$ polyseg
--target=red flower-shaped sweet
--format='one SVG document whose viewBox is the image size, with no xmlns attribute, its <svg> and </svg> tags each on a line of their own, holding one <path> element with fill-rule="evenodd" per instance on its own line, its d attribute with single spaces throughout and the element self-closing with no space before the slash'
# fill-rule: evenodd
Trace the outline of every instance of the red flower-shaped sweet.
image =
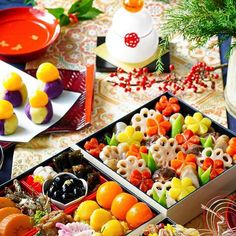
<svg viewBox="0 0 236 236">
<path fill-rule="evenodd" d="M 191 165 L 195 170 L 197 166 L 196 161 L 196 156 L 193 154 L 186 154 L 181 151 L 179 151 L 176 158 L 171 161 L 171 167 L 177 171 L 175 172 L 179 175 L 180 175 L 182 170 L 186 165 Z"/>
<path fill-rule="evenodd" d="M 147 134 L 150 136 L 152 136 L 156 134 L 161 135 L 165 135 L 171 128 L 171 123 L 169 121 L 165 120 L 162 114 L 157 114 L 153 120 L 153 118 L 149 118 L 146 120 L 147 130 Z"/>
<path fill-rule="evenodd" d="M 206 158 L 203 163 L 202 169 L 205 170 L 206 170 L 211 166 L 210 180 L 211 179 L 213 179 L 224 171 L 224 164 L 222 160 L 213 160 L 210 158 Z"/>
<path fill-rule="evenodd" d="M 87 151 L 93 156 L 98 158 L 100 153 L 104 147 L 106 145 L 102 143 L 99 143 L 97 139 L 95 138 L 91 138 L 91 140 L 87 141 L 86 142 L 84 146 L 85 150 Z"/>
<path fill-rule="evenodd" d="M 125 45 L 129 47 L 134 48 L 137 46 L 140 41 L 140 39 L 137 34 L 133 32 L 134 33 L 128 33 L 126 34 L 124 39 L 125 43 Z"/>
<path fill-rule="evenodd" d="M 142 171 L 142 172 L 136 169 L 132 171 L 130 177 L 130 182 L 135 186 L 140 187 L 138 188 L 144 192 L 146 192 L 150 189 L 151 189 L 154 182 L 153 183 L 151 172 L 147 170 Z"/>
<path fill-rule="evenodd" d="M 182 145 L 185 150 L 186 150 L 191 146 L 195 144 L 197 145 L 200 144 L 200 140 L 199 136 L 195 135 L 191 130 L 185 130 L 184 133 L 180 134 L 177 134 L 175 138 L 179 145 Z"/>
<path fill-rule="evenodd" d="M 159 101 L 159 102 L 156 103 L 155 109 L 162 113 L 165 116 L 169 116 L 180 111 L 180 106 L 178 102 L 178 99 L 173 97 L 169 98 L 169 101 L 168 98 L 166 96 L 162 96 Z"/>
<path fill-rule="evenodd" d="M 236 160 L 236 137 L 234 137 L 230 139 L 229 144 L 226 150 L 226 153 L 230 155 L 232 157 L 235 162 Z"/>
</svg>

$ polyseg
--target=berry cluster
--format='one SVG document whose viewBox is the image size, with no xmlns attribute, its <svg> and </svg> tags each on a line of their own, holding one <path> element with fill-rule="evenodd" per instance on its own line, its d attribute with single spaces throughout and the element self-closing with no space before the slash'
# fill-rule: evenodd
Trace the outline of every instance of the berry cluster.
<svg viewBox="0 0 236 236">
<path fill-rule="evenodd" d="M 153 86 L 153 84 L 160 83 L 158 89 L 164 92 L 167 91 L 171 91 L 174 95 L 179 91 L 183 91 L 190 88 L 193 92 L 198 93 L 202 92 L 205 89 L 209 87 L 214 90 L 216 85 L 215 80 L 219 79 L 219 75 L 213 73 L 216 68 L 215 67 L 207 66 L 205 62 L 199 62 L 193 66 L 190 71 L 186 76 L 178 76 L 175 72 L 175 67 L 171 64 L 169 68 L 171 72 L 163 78 L 165 79 L 155 78 L 152 73 L 149 73 L 147 68 L 140 68 L 138 69 L 134 68 L 132 72 L 126 73 L 120 68 L 117 69 L 117 72 L 110 73 L 110 78 L 116 79 L 108 82 L 113 83 L 113 86 L 118 86 L 124 89 L 125 92 L 130 92 L 134 90 L 134 86 L 136 91 L 145 90 Z"/>
</svg>

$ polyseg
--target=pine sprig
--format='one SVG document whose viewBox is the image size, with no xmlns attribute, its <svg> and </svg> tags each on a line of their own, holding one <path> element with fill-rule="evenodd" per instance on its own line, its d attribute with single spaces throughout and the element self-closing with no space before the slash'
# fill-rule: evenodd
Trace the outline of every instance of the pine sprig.
<svg viewBox="0 0 236 236">
<path fill-rule="evenodd" d="M 232 36 L 236 36 L 236 0 L 182 0 L 176 5 L 172 8 L 166 11 L 164 18 L 164 24 L 162 28 L 162 33 L 164 36 L 169 38 L 178 33 L 182 34 L 184 38 L 192 42 L 195 47 L 203 46 L 210 38 L 216 35 L 221 35 L 224 40 Z"/>
</svg>

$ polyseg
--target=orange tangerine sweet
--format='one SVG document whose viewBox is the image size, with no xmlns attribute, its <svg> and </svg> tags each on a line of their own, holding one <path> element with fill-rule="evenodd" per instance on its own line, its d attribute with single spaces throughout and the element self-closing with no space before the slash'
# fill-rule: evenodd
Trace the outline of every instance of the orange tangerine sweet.
<svg viewBox="0 0 236 236">
<path fill-rule="evenodd" d="M 114 199 L 112 203 L 111 210 L 112 213 L 117 219 L 121 220 L 125 220 L 126 218 L 126 214 L 131 207 L 138 202 L 137 198 L 130 194 L 126 193 L 119 193 Z"/>
<path fill-rule="evenodd" d="M 112 202 L 115 197 L 123 191 L 119 184 L 113 181 L 109 181 L 104 183 L 98 188 L 96 195 L 96 199 L 99 205 L 102 207 L 106 209 L 111 209 Z"/>
<path fill-rule="evenodd" d="M 2 120 L 9 119 L 13 114 L 13 105 L 8 101 L 4 100 L 0 100 L 0 120 Z"/>
<path fill-rule="evenodd" d="M 38 68 L 36 74 L 37 79 L 42 81 L 46 83 L 49 82 L 55 81 L 55 80 L 59 79 L 59 72 L 57 68 L 52 63 L 46 62 L 44 63 L 42 63 Z"/>
<path fill-rule="evenodd" d="M 127 11 L 132 12 L 137 12 L 141 10 L 143 8 L 144 4 L 144 0 L 123 0 L 123 6 Z"/>
<path fill-rule="evenodd" d="M 153 217 L 153 214 L 151 210 L 146 204 L 142 202 L 137 202 L 139 203 L 134 204 L 129 210 L 126 215 L 126 220 L 129 226 L 134 229 L 135 228 L 139 227 L 141 225 L 145 222 L 149 220 Z"/>
<path fill-rule="evenodd" d="M 3 81 L 3 85 L 6 90 L 10 91 L 14 91 L 19 90 L 22 86 L 22 77 L 21 79 L 20 75 L 15 72 L 10 72 L 10 73 L 6 75 L 5 79 Z"/>
<path fill-rule="evenodd" d="M 48 104 L 48 95 L 44 92 L 40 90 L 36 90 L 34 93 L 29 99 L 30 106 L 35 108 L 44 107 Z"/>
</svg>

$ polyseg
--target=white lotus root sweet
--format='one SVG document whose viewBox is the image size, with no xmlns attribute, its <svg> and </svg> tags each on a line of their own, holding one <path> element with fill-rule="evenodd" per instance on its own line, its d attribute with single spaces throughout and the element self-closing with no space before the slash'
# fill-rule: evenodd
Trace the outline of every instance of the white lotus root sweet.
<svg viewBox="0 0 236 236">
<path fill-rule="evenodd" d="M 151 146 L 149 151 L 150 151 L 155 162 L 157 166 L 164 167 L 162 168 L 170 167 L 170 163 L 176 156 L 179 151 L 185 152 L 183 147 L 179 145 L 178 145 L 177 141 L 173 138 L 167 139 L 165 136 L 161 137 L 153 144 Z"/>
<path fill-rule="evenodd" d="M 118 169 L 117 172 L 119 174 L 123 177 L 129 180 L 131 174 L 133 170 L 137 169 L 142 172 L 144 170 L 149 170 L 146 166 L 146 164 L 144 160 L 142 159 L 137 159 L 137 157 L 133 156 L 129 156 L 124 160 L 122 160 L 118 161 L 117 166 Z"/>
<path fill-rule="evenodd" d="M 137 113 L 132 117 L 131 122 L 132 126 L 134 127 L 136 131 L 141 131 L 144 135 L 144 139 L 145 141 L 148 137 L 146 133 L 147 129 L 146 120 L 149 118 L 155 118 L 156 115 L 161 113 L 158 112 L 160 111 L 156 111 L 152 109 L 142 108 L 140 112 L 141 113 Z"/>
<path fill-rule="evenodd" d="M 207 157 L 211 158 L 213 160 L 219 160 L 223 161 L 224 165 L 224 167 L 231 167 L 232 165 L 233 160 L 232 160 L 231 156 L 226 153 L 224 153 L 222 149 L 219 148 L 212 150 L 212 148 L 208 147 L 209 148 L 205 148 L 202 152 L 202 157 L 197 158 L 197 164 L 201 167 L 204 161 Z"/>
<path fill-rule="evenodd" d="M 161 196 L 165 188 L 166 190 L 166 199 L 167 207 L 169 207 L 176 203 L 176 201 L 170 197 L 169 192 L 170 187 L 171 189 L 171 181 L 168 181 L 164 183 L 159 182 L 155 182 L 150 190 L 147 191 L 147 193 L 150 197 L 151 196 L 153 195 L 153 191 L 155 191 L 155 192 L 158 196 L 159 197 Z"/>
<path fill-rule="evenodd" d="M 126 152 L 127 152 L 129 148 L 128 144 L 124 143 L 122 143 L 117 146 L 108 146 L 110 145 L 105 146 L 99 155 L 100 158 L 103 162 L 105 164 L 115 171 L 117 170 L 117 165 L 118 161 L 125 158 Z"/>
</svg>

